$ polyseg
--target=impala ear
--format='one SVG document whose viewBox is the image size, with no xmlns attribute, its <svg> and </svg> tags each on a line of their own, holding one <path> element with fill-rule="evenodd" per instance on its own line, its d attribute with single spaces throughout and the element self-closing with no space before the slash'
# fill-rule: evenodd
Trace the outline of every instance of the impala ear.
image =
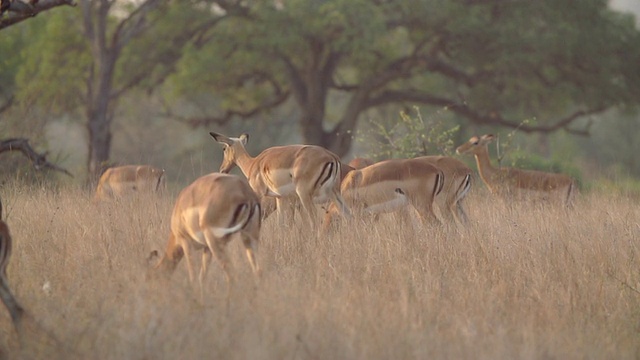
<svg viewBox="0 0 640 360">
<path fill-rule="evenodd" d="M 491 134 L 485 134 L 487 135 L 483 135 L 482 138 L 483 141 L 488 142 L 492 141 L 496 138 L 495 135 Z"/>
<path fill-rule="evenodd" d="M 231 145 L 233 144 L 233 141 L 231 139 L 224 135 L 213 132 L 208 133 L 213 137 L 215 141 L 222 144 Z"/>
<path fill-rule="evenodd" d="M 239 138 L 243 145 L 246 145 L 249 139 L 249 134 L 245 133 L 242 133 Z"/>
</svg>

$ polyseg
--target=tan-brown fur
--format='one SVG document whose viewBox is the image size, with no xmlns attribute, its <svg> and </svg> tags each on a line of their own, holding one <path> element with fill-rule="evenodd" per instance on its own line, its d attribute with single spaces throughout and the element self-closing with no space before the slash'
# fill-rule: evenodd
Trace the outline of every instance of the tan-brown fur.
<svg viewBox="0 0 640 360">
<path fill-rule="evenodd" d="M 425 223 L 439 223 L 433 211 L 433 203 L 436 195 L 440 193 L 444 180 L 444 174 L 437 168 L 426 161 L 418 159 L 394 159 L 380 162 L 362 169 L 349 172 L 341 183 L 341 191 L 348 206 L 354 210 L 360 212 L 370 207 L 395 199 L 400 194 L 406 197 Z M 338 211 L 332 204 L 325 217 L 325 228 L 330 225 Z"/>
<path fill-rule="evenodd" d="M 358 157 L 353 159 L 347 164 L 351 167 L 355 169 L 361 169 L 368 166 L 373 165 L 375 162 L 373 160 L 366 158 Z"/>
<path fill-rule="evenodd" d="M 314 203 L 323 202 L 330 200 L 341 208 L 343 213 L 348 214 L 349 210 L 345 206 L 337 184 L 340 178 L 341 170 L 341 164 L 338 156 L 320 146 L 304 145 L 293 145 L 272 147 L 265 150 L 254 158 L 249 155 L 244 146 L 248 139 L 248 134 L 243 134 L 238 138 L 232 138 L 219 134 L 211 132 L 213 138 L 224 146 L 224 158 L 219 171 L 226 174 L 236 165 L 240 168 L 248 180 L 251 186 L 261 199 L 267 196 L 276 197 L 276 207 L 282 221 L 284 217 L 282 212 L 288 209 L 293 209 L 291 197 L 297 196 L 301 202 L 308 220 L 311 224 L 315 224 L 316 218 L 316 211 Z M 296 191 L 281 194 L 278 189 L 287 186 Z"/>
<path fill-rule="evenodd" d="M 465 164 L 461 161 L 451 157 L 445 156 L 426 156 L 417 158 L 426 161 L 443 171 L 445 179 L 443 190 L 443 201 L 440 202 L 442 216 L 448 219 L 449 222 L 456 222 L 465 226 L 468 222 L 468 218 L 462 202 L 470 190 L 472 185 L 472 170 Z"/>
<path fill-rule="evenodd" d="M 106 200 L 137 192 L 148 192 L 157 191 L 162 188 L 164 180 L 164 171 L 165 170 L 147 165 L 126 165 L 124 166 L 112 167 L 106 170 L 100 178 L 99 183 L 96 189 L 95 200 Z"/>
<path fill-rule="evenodd" d="M 180 192 L 175 204 L 171 219 L 171 232 L 164 256 L 156 267 L 170 274 L 185 255 L 190 278 L 192 282 L 194 277 L 190 254 L 192 250 L 202 250 L 203 254 L 200 275 L 200 287 L 202 293 L 202 283 L 212 253 L 220 261 L 228 280 L 232 282 L 231 264 L 225 252 L 225 247 L 235 234 L 240 234 L 251 266 L 255 274 L 259 274 L 259 268 L 255 256 L 260 236 L 261 219 L 259 199 L 244 179 L 234 175 L 214 173 L 199 178 Z M 238 229 L 223 236 L 217 236 L 213 231 L 213 227 L 228 228 L 236 227 Z"/>
<path fill-rule="evenodd" d="M 458 147 L 456 151 L 460 154 L 470 153 L 474 155 L 480 176 L 491 192 L 501 196 L 517 194 L 521 190 L 535 191 L 545 193 L 557 193 L 558 198 L 566 204 L 570 203 L 575 185 L 575 180 L 564 174 L 549 173 L 540 171 L 526 170 L 511 168 L 496 168 L 492 166 L 489 155 L 488 144 L 495 139 L 494 135 L 488 134 L 480 137 L 474 136 L 466 143 Z"/>
</svg>

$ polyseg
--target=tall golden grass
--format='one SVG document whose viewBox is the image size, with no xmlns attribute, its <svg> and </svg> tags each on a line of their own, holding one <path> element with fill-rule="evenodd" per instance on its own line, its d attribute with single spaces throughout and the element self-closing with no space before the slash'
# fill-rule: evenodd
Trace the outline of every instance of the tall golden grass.
<svg viewBox="0 0 640 360">
<path fill-rule="evenodd" d="M 582 194 L 570 210 L 542 204 L 520 203 L 507 205 L 476 189 L 466 201 L 472 225 L 467 229 L 399 226 L 393 217 L 385 217 L 375 224 L 363 219 L 319 240 L 299 227 L 279 228 L 275 217 L 264 222 L 258 260 L 264 272 L 259 282 L 254 278 L 238 241 L 228 245 L 238 281 L 227 297 L 227 285 L 218 263 L 212 265 L 205 283 L 205 300 L 201 303 L 197 284 L 189 284 L 185 263 L 181 263 L 169 281 L 147 279 L 153 265 L 145 260 L 151 250 L 164 250 L 175 193 L 97 204 L 91 202 L 92 194 L 73 188 L 52 189 L 6 185 L 1 194 L 14 240 L 14 252 L 8 272 L 13 291 L 29 313 L 19 337 L 4 309 L 0 307 L 0 358 L 57 359 L 392 359 L 418 358 L 483 359 L 512 358 L 526 359 L 559 358 L 637 359 L 640 355 L 640 206 L 631 200 L 599 194 Z"/>
</svg>

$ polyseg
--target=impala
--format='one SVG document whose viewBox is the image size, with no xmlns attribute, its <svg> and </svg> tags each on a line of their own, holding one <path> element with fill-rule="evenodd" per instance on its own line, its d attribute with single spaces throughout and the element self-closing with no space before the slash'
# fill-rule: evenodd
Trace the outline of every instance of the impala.
<svg viewBox="0 0 640 360">
<path fill-rule="evenodd" d="M 462 201 L 471 189 L 472 181 L 472 170 L 465 164 L 461 161 L 451 157 L 445 156 L 425 156 L 417 158 L 429 163 L 441 170 L 444 174 L 443 196 L 438 196 L 436 200 L 441 209 L 442 216 L 446 218 L 450 222 L 456 222 L 463 225 L 468 224 L 468 217 L 464 208 Z M 354 158 L 348 165 L 353 168 L 358 169 L 374 164 L 374 161 L 366 158 Z"/>
<path fill-rule="evenodd" d="M 8 285 L 8 283 L 6 271 L 12 250 L 12 239 L 10 235 L 8 226 L 6 224 L 2 219 L 2 205 L 0 201 L 0 298 L 9 312 L 12 320 L 15 326 L 18 327 L 24 313 L 23 308 L 18 303 L 14 297 Z"/>
<path fill-rule="evenodd" d="M 456 151 L 459 154 L 463 154 L 470 153 L 474 155 L 480 176 L 489 189 L 491 193 L 503 196 L 517 193 L 525 190 L 538 192 L 546 194 L 558 194 L 566 205 L 570 204 L 575 186 L 575 181 L 567 175 L 537 171 L 512 168 L 496 168 L 492 166 L 489 155 L 488 144 L 496 138 L 491 133 L 480 137 L 474 136 L 467 142 L 458 147 Z"/>
<path fill-rule="evenodd" d="M 350 213 L 339 191 L 339 185 L 341 170 L 341 163 L 337 155 L 319 146 L 305 145 L 293 145 L 272 147 L 265 150 L 254 158 L 249 155 L 245 148 L 248 138 L 248 134 L 242 134 L 238 139 L 211 132 L 211 136 L 224 147 L 224 158 L 220 168 L 220 173 L 229 173 L 237 164 L 248 180 L 250 185 L 260 198 L 269 197 L 275 197 L 278 216 L 282 221 L 284 209 L 293 209 L 292 202 L 294 193 L 299 198 L 309 223 L 315 226 L 316 220 L 316 212 L 315 203 L 325 203 L 331 200 L 347 217 Z"/>
<path fill-rule="evenodd" d="M 361 158 L 356 158 L 348 164 L 341 164 L 340 169 L 340 183 L 336 183 L 337 188 L 349 172 L 357 169 L 351 165 L 357 165 L 361 167 L 368 166 L 362 164 L 374 164 L 372 160 Z M 274 197 L 265 196 L 261 199 L 262 213 L 262 219 L 264 220 L 268 218 L 272 213 L 276 211 L 276 198 Z M 284 210 L 287 214 L 286 218 L 294 218 L 295 212 L 300 210 L 301 204 L 299 200 L 295 197 L 288 197 L 284 203 Z M 364 162 L 353 162 L 358 159 L 362 159 Z"/>
<path fill-rule="evenodd" d="M 428 162 L 442 171 L 445 179 L 443 191 L 443 201 L 439 203 L 442 209 L 441 214 L 451 222 L 456 222 L 463 225 L 468 225 L 468 218 L 462 202 L 471 189 L 472 183 L 472 170 L 465 164 L 461 161 L 451 157 L 445 156 L 426 156 L 417 158 Z"/>
<path fill-rule="evenodd" d="M 255 256 L 260 236 L 261 218 L 260 200 L 245 180 L 235 175 L 214 173 L 199 178 L 180 192 L 176 201 L 171 218 L 171 230 L 165 254 L 155 268 L 167 273 L 172 273 L 184 255 L 186 258 L 189 278 L 192 283 L 194 278 L 191 256 L 191 250 L 203 250 L 201 267 L 199 278 L 201 299 L 203 292 L 203 282 L 212 254 L 220 261 L 229 284 L 233 284 L 233 275 L 230 268 L 231 264 L 225 252 L 226 244 L 232 240 L 235 234 L 239 234 L 242 239 L 246 254 L 254 274 L 259 275 L 260 271 Z"/>
<path fill-rule="evenodd" d="M 420 216 L 424 223 L 435 223 L 439 222 L 433 211 L 434 198 L 441 192 L 444 182 L 444 174 L 436 167 L 423 160 L 417 159 L 393 159 L 380 162 L 362 169 L 350 171 L 345 177 L 341 185 L 341 191 L 346 202 L 353 211 L 362 214 L 373 214 L 391 212 L 406 208 L 411 205 Z M 332 204 L 325 216 L 324 227 L 329 227 L 337 212 L 336 206 Z"/>
<path fill-rule="evenodd" d="M 104 172 L 100 178 L 96 191 L 96 200 L 105 200 L 116 197 L 120 197 L 130 193 L 139 191 L 144 192 L 159 191 L 164 180 L 164 170 L 162 169 L 146 165 L 127 165 L 125 166 L 111 167 Z"/>
</svg>

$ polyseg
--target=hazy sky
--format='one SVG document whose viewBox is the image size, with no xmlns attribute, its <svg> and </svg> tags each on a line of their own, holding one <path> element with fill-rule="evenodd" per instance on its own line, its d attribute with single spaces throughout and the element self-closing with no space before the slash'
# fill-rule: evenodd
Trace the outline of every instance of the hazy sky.
<svg viewBox="0 0 640 360">
<path fill-rule="evenodd" d="M 634 13 L 636 17 L 636 24 L 640 24 L 640 0 L 610 0 L 611 7 L 617 10 L 626 11 Z"/>
</svg>

